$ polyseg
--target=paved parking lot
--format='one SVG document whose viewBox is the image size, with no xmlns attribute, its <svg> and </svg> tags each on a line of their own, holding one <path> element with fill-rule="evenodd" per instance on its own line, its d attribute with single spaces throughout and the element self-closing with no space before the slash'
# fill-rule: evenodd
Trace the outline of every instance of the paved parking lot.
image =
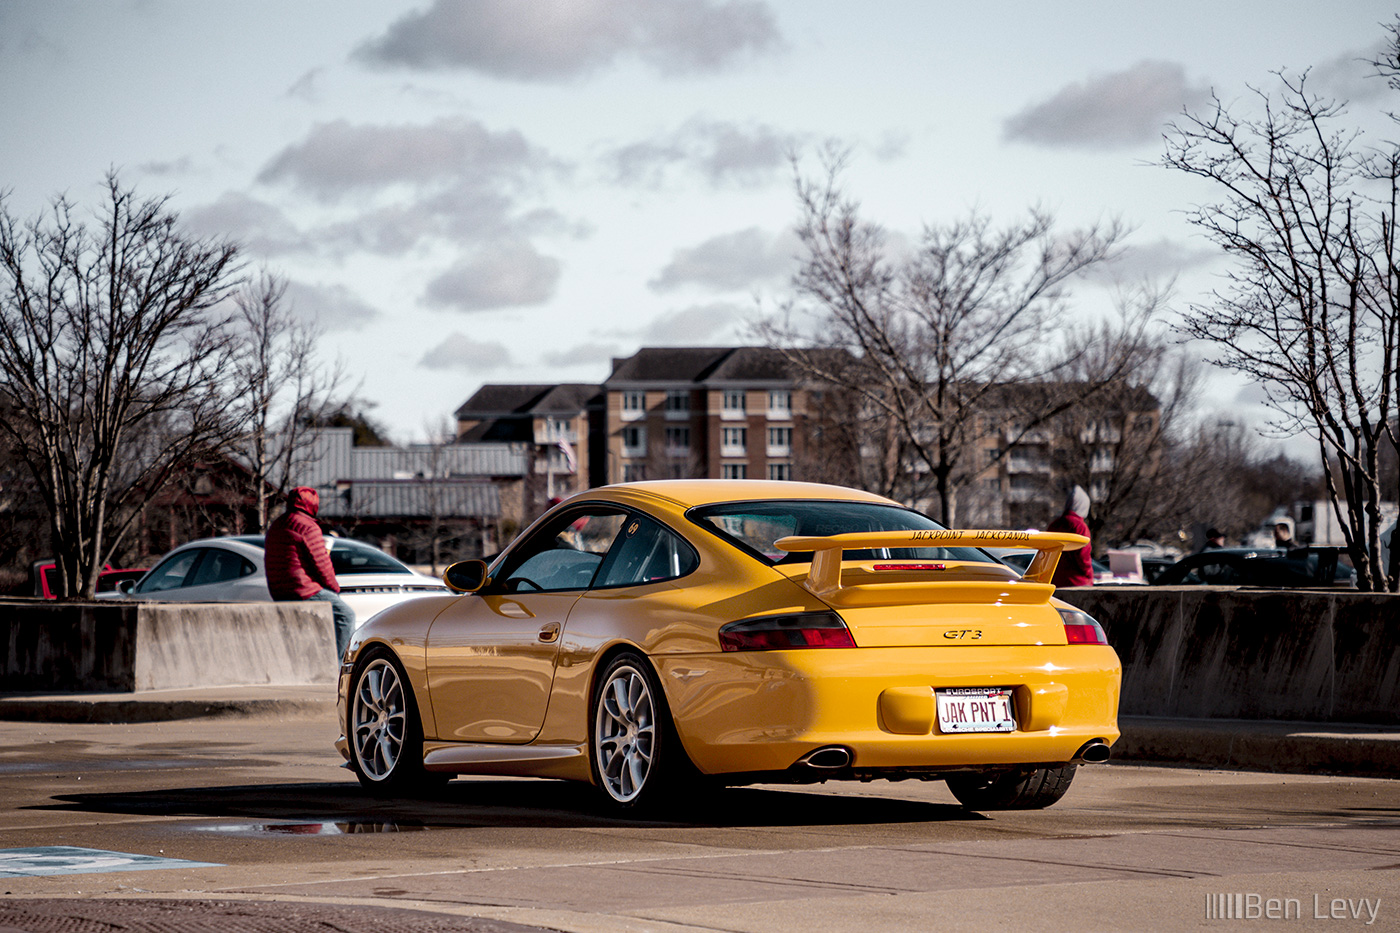
<svg viewBox="0 0 1400 933">
<path fill-rule="evenodd" d="M 379 802 L 361 793 L 331 747 L 336 726 L 321 712 L 295 716 L 205 719 L 118 725 L 0 722 L 0 851 L 35 850 L 71 872 L 31 875 L 0 870 L 0 908 L 54 911 L 54 900 L 76 899 L 84 918 L 139 908 L 150 912 L 134 929 L 199 929 L 196 918 L 234 910 L 242 929 L 300 929 L 321 911 L 351 910 L 343 929 L 493 929 L 485 921 L 576 931 L 657 930 L 831 931 L 908 930 L 1219 929 L 1220 896 L 1238 894 L 1242 911 L 1279 902 L 1293 928 L 1400 927 L 1400 782 L 1383 779 L 1265 774 L 1116 764 L 1083 769 L 1063 802 L 1043 812 L 981 815 L 963 812 L 939 782 L 737 789 L 686 806 L 666 820 L 624 822 L 597 811 L 588 788 L 540 780 L 458 779 L 433 799 Z M 359 909 L 426 911 L 448 925 Z M 282 927 L 254 925 L 281 916 Z"/>
</svg>

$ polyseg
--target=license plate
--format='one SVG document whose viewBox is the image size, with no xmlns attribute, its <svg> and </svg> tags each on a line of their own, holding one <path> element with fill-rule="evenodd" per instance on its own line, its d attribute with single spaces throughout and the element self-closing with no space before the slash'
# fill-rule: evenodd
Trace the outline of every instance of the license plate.
<svg viewBox="0 0 1400 933">
<path fill-rule="evenodd" d="M 1011 688 L 952 688 L 935 690 L 940 733 L 1011 732 L 1016 728 Z"/>
</svg>

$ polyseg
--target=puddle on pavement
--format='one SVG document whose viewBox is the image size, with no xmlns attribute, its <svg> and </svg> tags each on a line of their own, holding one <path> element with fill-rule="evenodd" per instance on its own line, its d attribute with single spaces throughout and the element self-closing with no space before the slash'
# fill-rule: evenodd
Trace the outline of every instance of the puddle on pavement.
<svg viewBox="0 0 1400 933">
<path fill-rule="evenodd" d="M 343 820 L 338 821 L 304 822 L 234 823 L 192 827 L 197 831 L 241 835 L 339 835 L 427 831 L 430 827 L 420 823 L 373 820 Z"/>
</svg>

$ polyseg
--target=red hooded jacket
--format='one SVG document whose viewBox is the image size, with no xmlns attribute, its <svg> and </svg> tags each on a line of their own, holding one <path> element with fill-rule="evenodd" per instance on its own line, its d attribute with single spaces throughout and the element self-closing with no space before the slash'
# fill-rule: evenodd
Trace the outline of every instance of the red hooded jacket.
<svg viewBox="0 0 1400 933">
<path fill-rule="evenodd" d="M 288 510 L 272 523 L 265 536 L 265 568 L 268 590 L 275 600 L 305 599 L 324 589 L 339 593 L 339 587 L 321 529 L 315 519 L 319 509 L 319 494 L 314 488 L 297 486 L 288 494 Z"/>
<path fill-rule="evenodd" d="M 1056 587 L 1067 586 L 1088 586 L 1094 583 L 1091 548 L 1087 546 L 1081 549 L 1062 552 L 1053 577 L 1053 583 Z M 1049 524 L 1045 530 L 1055 532 L 1067 532 L 1090 537 L 1090 531 L 1085 520 L 1091 506 L 1089 495 L 1077 484 L 1069 492 L 1062 516 Z"/>
</svg>

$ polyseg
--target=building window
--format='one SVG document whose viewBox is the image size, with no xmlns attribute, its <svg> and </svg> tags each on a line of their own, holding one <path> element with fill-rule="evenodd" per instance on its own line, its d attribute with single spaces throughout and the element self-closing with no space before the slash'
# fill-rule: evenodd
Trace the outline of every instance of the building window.
<svg viewBox="0 0 1400 933">
<path fill-rule="evenodd" d="M 668 456 L 683 456 L 689 454 L 691 445 L 690 427 L 666 427 L 665 434 L 666 451 Z"/>
<path fill-rule="evenodd" d="M 768 394 L 768 416 L 770 420 L 791 420 L 791 392 L 787 390 L 771 390 Z"/>
<path fill-rule="evenodd" d="M 689 390 L 668 390 L 665 401 L 665 418 L 672 420 L 684 420 L 690 418 L 691 402 L 691 395 Z"/>
<path fill-rule="evenodd" d="M 721 479 L 747 479 L 747 464 L 739 463 L 735 464 L 721 464 Z"/>
<path fill-rule="evenodd" d="M 725 390 L 723 394 L 721 419 L 736 420 L 746 417 L 746 392 L 742 390 Z"/>
<path fill-rule="evenodd" d="M 622 393 L 622 420 L 639 420 L 645 416 L 645 392 L 638 390 L 627 390 Z"/>
<path fill-rule="evenodd" d="M 639 482 L 646 480 L 646 465 L 643 463 L 631 463 L 623 465 L 623 482 Z"/>
<path fill-rule="evenodd" d="M 767 456 L 786 456 L 791 452 L 792 428 L 788 427 L 769 427 L 767 431 Z"/>
<path fill-rule="evenodd" d="M 742 427 L 726 427 L 722 429 L 721 442 L 721 456 L 745 456 L 747 452 L 747 429 Z"/>
<path fill-rule="evenodd" d="M 621 431 L 623 446 L 623 456 L 644 456 L 646 451 L 646 427 L 639 425 L 625 426 Z"/>
<path fill-rule="evenodd" d="M 792 479 L 791 464 L 783 462 L 768 463 L 767 470 L 769 479 L 777 481 L 787 481 Z"/>
<path fill-rule="evenodd" d="M 543 419 L 543 437 L 537 442 L 553 444 L 563 440 L 573 443 L 576 439 L 571 418 L 547 417 Z"/>
</svg>

